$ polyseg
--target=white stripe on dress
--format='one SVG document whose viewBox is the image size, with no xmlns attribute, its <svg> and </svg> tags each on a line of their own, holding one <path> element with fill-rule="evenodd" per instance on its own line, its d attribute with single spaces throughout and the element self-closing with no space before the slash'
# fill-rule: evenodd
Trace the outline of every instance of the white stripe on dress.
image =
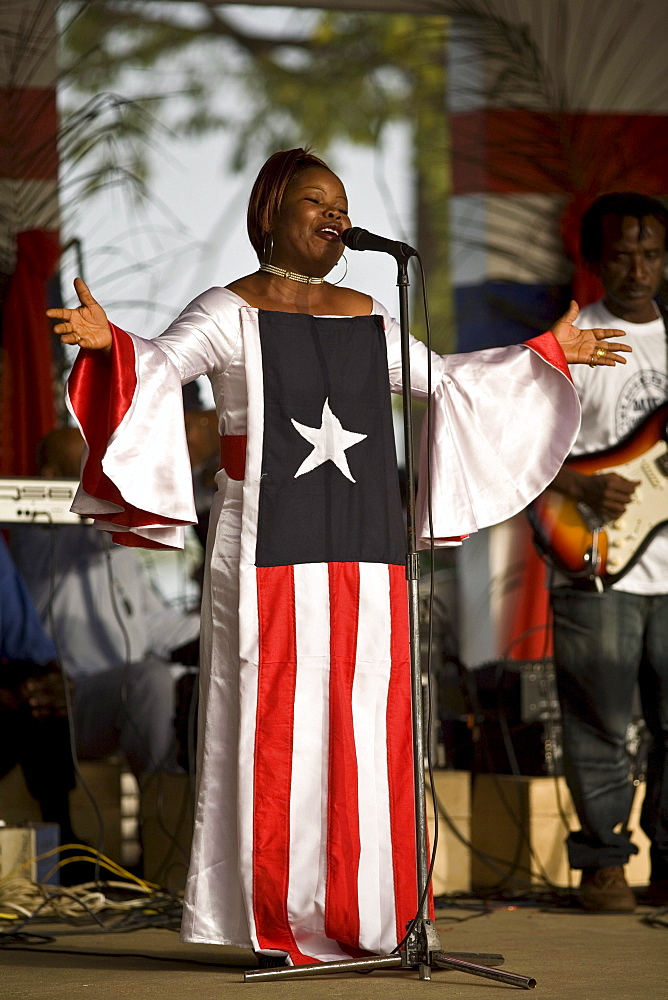
<svg viewBox="0 0 668 1000">
<path fill-rule="evenodd" d="M 328 778 L 330 625 L 328 567 L 326 563 L 299 565 L 294 566 L 297 668 L 294 714 L 292 777 L 290 809 L 290 869 L 288 895 L 288 915 L 297 945 L 304 954 L 321 956 L 325 961 L 348 957 L 325 934 L 325 896 L 327 873 L 327 799 Z"/>
<path fill-rule="evenodd" d="M 357 754 L 360 837 L 361 848 L 358 881 L 360 924 L 360 947 L 378 953 L 389 952 L 396 943 L 391 833 L 389 822 L 389 789 L 387 767 L 387 741 L 386 724 L 387 698 L 391 665 L 391 630 L 389 576 L 388 567 L 382 564 L 360 563 L 360 607 L 355 678 L 353 685 L 353 721 Z"/>
<path fill-rule="evenodd" d="M 239 577 L 239 671 L 240 717 L 238 761 L 239 789 L 238 810 L 239 832 L 239 865 L 250 935 L 255 951 L 259 948 L 255 923 L 253 899 L 253 881 L 254 763 L 258 686 L 259 638 L 257 581 L 255 562 L 260 481 L 262 460 L 264 405 L 262 360 L 257 313 L 249 309 L 241 309 L 241 315 L 247 378 L 248 404 L 248 429 L 245 476 L 243 490 Z"/>
</svg>

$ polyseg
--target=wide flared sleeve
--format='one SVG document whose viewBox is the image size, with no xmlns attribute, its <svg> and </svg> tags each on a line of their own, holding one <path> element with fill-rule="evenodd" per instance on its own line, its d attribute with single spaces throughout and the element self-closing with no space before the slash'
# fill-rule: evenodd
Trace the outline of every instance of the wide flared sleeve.
<svg viewBox="0 0 668 1000">
<path fill-rule="evenodd" d="M 580 406 L 562 349 L 549 331 L 523 344 L 440 357 L 432 354 L 431 403 L 431 436 L 425 415 L 422 428 L 416 504 L 416 521 L 419 544 L 428 548 L 431 536 L 429 510 L 431 506 L 434 545 L 448 546 L 479 530 L 509 518 L 526 507 L 553 480 L 571 450 L 580 424 Z M 382 310 L 386 326 L 390 383 L 394 392 L 401 390 L 401 356 L 398 324 Z M 428 352 L 419 341 L 411 341 L 411 386 L 413 395 L 426 399 Z"/>
<path fill-rule="evenodd" d="M 143 339 L 112 325 L 112 347 L 110 353 L 81 349 L 68 381 L 67 402 L 84 436 L 85 446 L 81 483 L 72 507 L 75 512 L 95 519 L 98 527 L 112 532 L 114 540 L 122 544 L 149 547 L 183 548 L 185 524 L 197 522 L 183 416 L 182 384 L 208 372 L 224 372 L 239 340 L 239 305 L 223 288 L 210 289 L 191 302 L 164 334 L 152 341 Z"/>
</svg>

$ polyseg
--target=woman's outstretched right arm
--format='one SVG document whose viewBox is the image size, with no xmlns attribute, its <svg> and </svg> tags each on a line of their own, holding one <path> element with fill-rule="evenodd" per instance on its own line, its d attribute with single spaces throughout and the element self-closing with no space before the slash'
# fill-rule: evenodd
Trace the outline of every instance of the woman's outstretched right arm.
<svg viewBox="0 0 668 1000">
<path fill-rule="evenodd" d="M 75 309 L 57 308 L 47 310 L 47 316 L 62 321 L 54 326 L 54 333 L 60 335 L 63 343 L 94 350 L 110 350 L 112 342 L 112 334 L 105 311 L 93 297 L 87 286 L 81 278 L 76 278 L 73 283 L 81 305 Z"/>
</svg>

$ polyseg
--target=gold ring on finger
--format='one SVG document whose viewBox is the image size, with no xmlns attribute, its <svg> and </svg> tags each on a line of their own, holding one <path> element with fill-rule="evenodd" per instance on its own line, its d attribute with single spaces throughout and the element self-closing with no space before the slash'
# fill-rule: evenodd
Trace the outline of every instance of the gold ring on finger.
<svg viewBox="0 0 668 1000">
<path fill-rule="evenodd" d="M 595 354 L 597 358 L 601 358 L 605 357 L 607 353 L 606 349 L 600 347 L 596 350 Z"/>
<path fill-rule="evenodd" d="M 589 367 L 593 368 L 596 367 L 597 363 L 596 356 L 596 352 L 593 352 L 588 362 Z"/>
</svg>

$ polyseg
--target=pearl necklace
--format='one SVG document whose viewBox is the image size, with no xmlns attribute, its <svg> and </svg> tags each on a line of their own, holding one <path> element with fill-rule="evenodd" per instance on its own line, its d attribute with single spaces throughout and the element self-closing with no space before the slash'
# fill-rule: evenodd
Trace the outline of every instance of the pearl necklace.
<svg viewBox="0 0 668 1000">
<path fill-rule="evenodd" d="M 266 272 L 285 278 L 308 284 L 319 284 L 323 283 L 325 279 L 321 277 L 308 276 L 300 273 L 283 269 L 267 263 L 261 263 L 258 270 Z"/>
</svg>

